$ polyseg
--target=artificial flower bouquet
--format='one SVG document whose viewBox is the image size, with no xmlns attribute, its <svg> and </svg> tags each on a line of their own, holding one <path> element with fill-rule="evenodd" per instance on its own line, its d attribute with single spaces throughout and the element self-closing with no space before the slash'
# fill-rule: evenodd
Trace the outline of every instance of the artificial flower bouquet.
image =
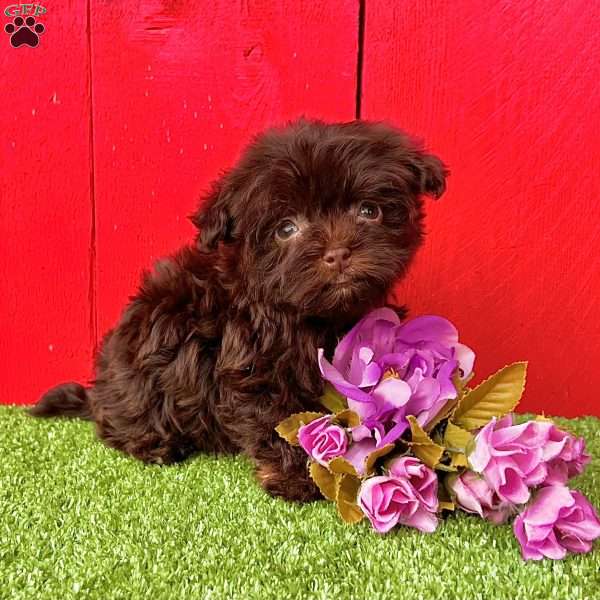
<svg viewBox="0 0 600 600">
<path fill-rule="evenodd" d="M 309 474 L 327 499 L 336 502 L 341 519 L 353 524 L 366 516 L 376 531 L 384 534 L 397 525 L 412 526 L 424 532 L 434 532 L 442 512 L 460 509 L 501 525 L 516 514 L 513 527 L 525 559 L 562 558 L 569 552 L 590 552 L 594 538 L 600 537 L 600 522 L 594 509 L 583 494 L 566 486 L 569 479 L 581 473 L 590 460 L 583 439 L 574 437 L 543 417 L 515 425 L 512 412 L 520 400 L 525 385 L 526 363 L 519 362 L 505 367 L 473 389 L 469 387 L 475 356 L 472 350 L 459 342 L 457 330 L 448 320 L 434 316 L 418 317 L 402 324 L 393 310 L 381 307 L 363 318 L 338 344 L 331 364 L 319 349 L 319 366 L 327 384 L 321 402 L 325 411 L 293 414 L 279 425 L 276 431 L 291 444 L 300 445 L 307 454 Z"/>
</svg>

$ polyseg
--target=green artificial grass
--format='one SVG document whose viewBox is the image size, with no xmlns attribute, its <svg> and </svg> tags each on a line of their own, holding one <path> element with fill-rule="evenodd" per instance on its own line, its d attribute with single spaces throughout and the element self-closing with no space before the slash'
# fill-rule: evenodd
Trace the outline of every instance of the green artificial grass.
<svg viewBox="0 0 600 600">
<path fill-rule="evenodd" d="M 65 420 L 34 420 L 18 407 L 0 407 L 0 598 L 54 599 L 81 598 L 117 599 L 288 598 L 384 598 L 505 599 L 522 598 L 558 599 L 600 598 L 600 547 L 593 553 L 556 562 L 524 563 L 510 526 L 497 527 L 465 514 L 448 517 L 434 534 L 428 535 L 404 528 L 382 537 L 371 530 L 366 520 L 355 526 L 345 525 L 336 515 L 334 505 L 324 501 L 301 507 L 268 497 L 255 483 L 249 462 L 245 458 L 199 456 L 175 467 L 146 466 L 102 445 L 95 437 L 91 423 Z M 587 439 L 589 449 L 596 457 L 583 476 L 572 482 L 600 507 L 600 421 L 591 417 L 557 422 Z"/>
</svg>

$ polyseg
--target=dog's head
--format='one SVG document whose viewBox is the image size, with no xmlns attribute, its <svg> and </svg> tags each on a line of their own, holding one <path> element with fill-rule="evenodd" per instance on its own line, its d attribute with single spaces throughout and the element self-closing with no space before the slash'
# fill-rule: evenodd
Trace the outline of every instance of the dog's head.
<svg viewBox="0 0 600 600">
<path fill-rule="evenodd" d="M 335 124 L 301 120 L 284 128 L 272 129 L 258 136 L 245 151 L 237 166 L 218 180 L 192 220 L 199 229 L 198 244 L 203 251 L 212 252 L 221 244 L 230 245 L 247 293 L 256 299 L 293 307 L 302 313 L 316 316 L 360 314 L 382 300 L 394 281 L 403 275 L 422 239 L 422 195 L 439 197 L 445 189 L 446 168 L 438 158 L 423 151 L 418 144 L 401 132 L 381 123 L 355 122 Z"/>
</svg>

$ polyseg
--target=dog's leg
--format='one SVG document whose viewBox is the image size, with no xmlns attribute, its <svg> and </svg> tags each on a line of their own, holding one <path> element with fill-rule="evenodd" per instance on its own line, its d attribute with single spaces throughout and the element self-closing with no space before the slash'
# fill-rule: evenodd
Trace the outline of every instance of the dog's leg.
<svg viewBox="0 0 600 600">
<path fill-rule="evenodd" d="M 289 446 L 284 440 L 276 439 L 269 445 L 263 443 L 259 448 L 254 448 L 257 479 L 265 490 L 274 496 L 279 496 L 289 500 L 304 502 L 318 499 L 322 497 L 317 487 L 309 476 L 307 467 L 308 463 L 307 456 L 301 448 Z"/>
<path fill-rule="evenodd" d="M 257 478 L 263 488 L 273 496 L 279 496 L 288 500 L 304 502 L 321 498 L 320 492 L 308 474 L 308 457 L 301 448 L 291 446 L 276 433 L 275 428 L 281 421 L 294 412 L 300 412 L 307 409 L 302 403 L 283 398 L 277 394 L 269 394 L 263 389 L 254 393 L 247 390 L 243 392 L 226 388 L 221 390 L 221 403 L 217 412 L 221 426 L 255 464 Z"/>
</svg>

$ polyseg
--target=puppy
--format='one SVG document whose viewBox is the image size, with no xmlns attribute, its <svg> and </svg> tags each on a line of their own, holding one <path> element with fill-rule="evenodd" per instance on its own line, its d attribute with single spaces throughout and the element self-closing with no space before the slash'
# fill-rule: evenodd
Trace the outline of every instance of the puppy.
<svg viewBox="0 0 600 600">
<path fill-rule="evenodd" d="M 103 442 L 144 461 L 163 464 L 181 460 L 196 452 L 244 453 L 255 462 L 258 480 L 270 494 L 304 502 L 319 497 L 319 491 L 308 476 L 304 451 L 287 445 L 273 429 L 291 413 L 318 410 L 324 384 L 317 363 L 317 347 L 331 354 L 339 338 L 366 312 L 383 304 L 392 285 L 405 273 L 423 236 L 423 194 L 438 198 L 445 189 L 446 168 L 437 157 L 425 153 L 412 139 L 387 125 L 357 121 L 337 124 L 301 120 L 282 128 L 272 129 L 255 138 L 235 167 L 218 180 L 191 219 L 199 231 L 195 244 L 156 264 L 154 271 L 146 275 L 116 327 L 104 337 L 96 362 L 96 379 L 89 389 L 71 382 L 48 391 L 31 411 L 34 416 L 77 416 L 94 420 Z"/>
</svg>

